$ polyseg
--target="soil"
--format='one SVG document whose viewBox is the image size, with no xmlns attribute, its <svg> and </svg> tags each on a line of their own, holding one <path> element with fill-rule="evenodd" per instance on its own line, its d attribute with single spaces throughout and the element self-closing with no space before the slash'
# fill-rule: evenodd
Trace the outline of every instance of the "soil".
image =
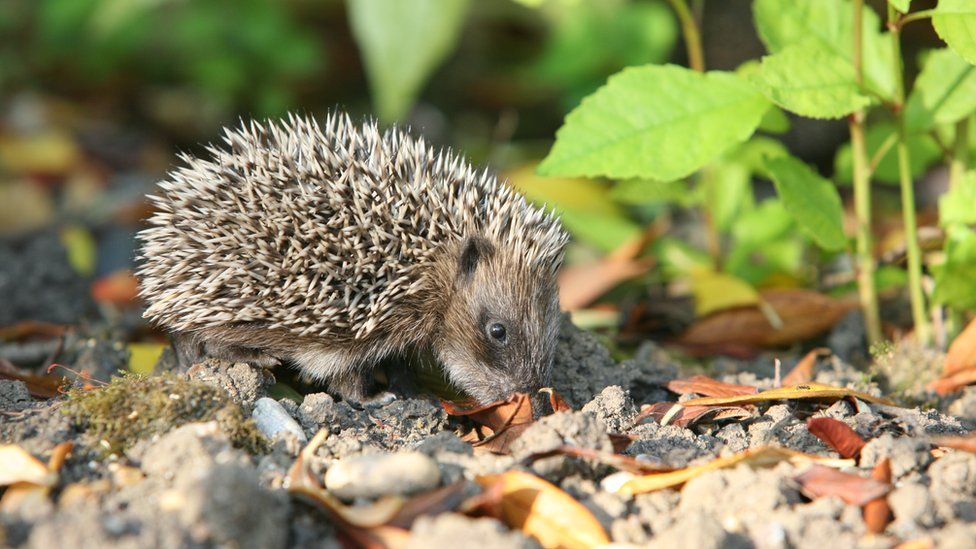
<svg viewBox="0 0 976 549">
<path fill-rule="evenodd" d="M 345 501 L 360 506 L 388 494 L 410 495 L 460 482 L 464 496 L 480 493 L 475 476 L 515 469 L 528 470 L 556 484 L 587 507 L 617 543 L 656 547 L 893 547 L 906 540 L 927 539 L 939 547 L 972 547 L 976 536 L 976 454 L 950 450 L 936 458 L 927 439 L 935 435 L 967 433 L 976 423 L 976 388 L 938 400 L 914 385 L 884 375 L 900 362 L 921 360 L 917 351 L 892 347 L 869 374 L 836 357 L 821 359 L 815 380 L 922 405 L 902 408 L 845 400 L 820 405 L 795 401 L 759 406 L 750 417 L 703 422 L 688 428 L 637 420 L 640 404 L 685 398 L 666 391 L 666 382 L 702 371 L 720 380 L 768 388 L 774 386 L 773 354 L 748 361 L 721 360 L 685 365 L 659 346 L 645 344 L 630 361 L 616 362 L 597 338 L 566 323 L 562 331 L 552 385 L 575 411 L 547 415 L 527 428 L 511 445 L 511 456 L 482 452 L 460 439 L 463 419 L 448 416 L 436 400 L 386 394 L 362 403 L 340 402 L 324 392 L 307 394 L 301 402 L 273 397 L 273 372 L 210 360 L 158 383 L 144 381 L 126 402 L 137 412 L 136 403 L 191 399 L 182 407 L 167 407 L 169 422 L 140 423 L 130 440 L 97 423 L 121 414 L 117 400 L 92 400 L 77 393 L 48 400 L 32 400 L 21 382 L 0 381 L 0 441 L 19 445 L 44 460 L 59 442 L 75 442 L 56 488 L 40 503 L 0 508 L 0 540 L 11 547 L 212 547 L 340 547 L 337 528 L 323 512 L 288 493 L 286 475 L 305 443 L 324 429 L 328 435 L 306 465 Z M 626 497 L 606 490 L 617 471 L 606 464 L 559 455 L 528 462 L 527 457 L 568 444 L 611 453 L 613 432 L 633 437 L 624 454 L 661 465 L 678 468 L 768 444 L 826 456 L 838 456 L 807 430 L 806 419 L 817 415 L 841 420 L 868 441 L 853 472 L 866 476 L 880 459 L 890 459 L 893 487 L 888 499 L 894 518 L 882 535 L 868 535 L 861 509 L 833 497 L 809 499 L 795 479 L 808 466 L 785 463 L 760 470 L 745 465 L 698 475 L 679 488 Z M 407 547 L 471 546 L 536 547 L 537 541 L 494 520 L 447 512 L 414 521 Z M 266 444 L 249 444 L 245 435 L 255 428 L 270 436 Z M 779 353 L 785 373 L 799 360 L 800 353 Z M 828 339 L 852 353 L 848 339 L 836 334 Z M 113 384 L 133 383 L 137 378 L 124 377 Z M 256 413 L 261 421 L 239 423 Z"/>
</svg>

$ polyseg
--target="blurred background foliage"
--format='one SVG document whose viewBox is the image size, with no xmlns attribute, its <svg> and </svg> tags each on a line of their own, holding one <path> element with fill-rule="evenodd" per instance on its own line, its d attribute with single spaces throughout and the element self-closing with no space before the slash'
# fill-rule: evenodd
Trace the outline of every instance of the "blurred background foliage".
<svg viewBox="0 0 976 549">
<path fill-rule="evenodd" d="M 850 270 L 844 255 L 817 250 L 776 198 L 761 159 L 789 152 L 807 162 L 843 183 L 850 165 L 845 122 L 799 119 L 773 108 L 764 118 L 757 136 L 729 152 L 703 172 L 697 183 L 587 180 L 538 177 L 534 166 L 548 151 L 565 115 L 624 66 L 670 63 L 687 64 L 677 21 L 665 0 L 47 0 L 0 0 L 0 233 L 13 256 L 41 281 L 53 261 L 31 257 L 26 235 L 54 233 L 66 249 L 71 268 L 89 282 L 98 306 L 133 301 L 134 235 L 148 211 L 143 198 L 175 163 L 175 152 L 197 153 L 219 137 L 219 129 L 242 118 L 282 116 L 291 110 L 320 116 L 339 107 L 355 116 L 404 123 L 438 145 L 454 147 L 476 163 L 488 163 L 532 199 L 555 206 L 576 238 L 568 263 L 581 266 L 615 256 L 621 265 L 600 272 L 605 287 L 590 289 L 610 304 L 610 319 L 669 285 L 669 294 L 707 288 L 720 295 L 731 290 L 731 303 L 760 287 L 817 287 L 820 270 Z M 709 68 L 750 72 L 764 51 L 754 29 L 750 0 L 697 2 Z M 0 326 L 28 318 L 67 323 L 73 314 L 39 298 L 0 319 Z M 914 172 L 922 179 L 938 156 L 938 144 L 926 137 L 913 144 Z M 906 59 L 939 44 L 931 29 L 920 26 L 905 31 Z M 922 180 L 919 197 L 922 219 L 935 205 L 938 183 Z M 0 298 L 12 303 L 23 290 L 0 272 Z M 698 315 L 730 304 L 698 293 Z M 877 196 L 877 209 L 897 211 L 897 189 Z M 879 164 L 878 180 L 897 181 L 892 157 Z M 874 125 L 868 135 L 868 147 L 879 148 L 888 133 Z M 902 284 L 901 270 L 893 267 L 878 275 L 892 285 Z M 635 260 L 645 247 L 656 257 L 653 270 Z M 853 279 L 834 286 L 838 294 L 853 288 Z M 61 303 L 68 299 L 56 292 L 45 292 Z M 639 248 L 620 250 L 638 240 Z"/>
</svg>

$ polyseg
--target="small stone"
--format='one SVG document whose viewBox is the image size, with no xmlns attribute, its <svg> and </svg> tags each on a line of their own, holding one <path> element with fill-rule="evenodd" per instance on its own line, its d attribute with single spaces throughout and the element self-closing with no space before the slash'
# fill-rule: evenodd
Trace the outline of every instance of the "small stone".
<svg viewBox="0 0 976 549">
<path fill-rule="evenodd" d="M 329 424 L 336 413 L 335 406 L 335 401 L 331 395 L 324 393 L 315 393 L 306 395 L 298 409 L 298 416 L 303 428 L 310 432 L 316 432 L 321 426 Z"/>
<path fill-rule="evenodd" d="M 279 402 L 267 397 L 257 399 L 252 413 L 252 417 L 257 427 L 269 440 L 273 440 L 285 433 L 292 433 L 300 443 L 307 442 L 307 437 L 299 424 L 293 419 Z"/>
<path fill-rule="evenodd" d="M 601 393 L 583 407 L 581 411 L 595 414 L 603 421 L 611 432 L 624 432 L 631 427 L 637 414 L 636 408 L 627 391 L 616 385 L 612 385 L 603 389 Z"/>
<path fill-rule="evenodd" d="M 7 380 L 0 380 L 0 411 L 20 411 L 26 408 L 30 405 L 31 399 L 28 389 L 25 383 L 21 381 Z"/>
<path fill-rule="evenodd" d="M 330 466 L 325 475 L 325 484 L 327 489 L 341 499 L 351 501 L 358 498 L 373 499 L 385 495 L 407 495 L 435 488 L 440 483 L 440 472 L 436 462 L 428 456 L 418 452 L 400 452 L 389 454 L 367 454 L 340 460 Z"/>
<path fill-rule="evenodd" d="M 743 536 L 727 532 L 723 527 L 712 515 L 701 512 L 690 512 L 680 517 L 672 526 L 655 537 L 648 546 L 656 548 L 691 547 L 704 549 L 735 548 L 743 548 L 752 547 L 751 543 Z"/>
</svg>

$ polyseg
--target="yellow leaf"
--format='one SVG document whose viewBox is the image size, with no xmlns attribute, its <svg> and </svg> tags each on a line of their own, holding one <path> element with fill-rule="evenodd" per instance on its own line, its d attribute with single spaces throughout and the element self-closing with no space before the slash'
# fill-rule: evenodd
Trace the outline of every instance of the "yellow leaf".
<svg viewBox="0 0 976 549">
<path fill-rule="evenodd" d="M 725 397 L 708 397 L 692 399 L 680 403 L 684 406 L 692 406 L 696 405 L 705 406 L 752 404 L 756 403 L 777 400 L 806 399 L 832 399 L 837 400 L 849 397 L 854 397 L 864 401 L 877 403 L 889 406 L 897 406 L 893 401 L 850 389 L 811 382 L 772 389 L 749 395 L 736 395 Z"/>
<path fill-rule="evenodd" d="M 93 275 L 95 270 L 97 245 L 91 234 L 86 228 L 76 225 L 70 225 L 61 230 L 61 240 L 66 249 L 69 262 L 76 272 L 86 277 Z"/>
<path fill-rule="evenodd" d="M 152 373 L 155 365 L 167 345 L 159 343 L 129 343 L 128 347 L 130 354 L 128 369 L 132 372 L 140 374 L 147 375 Z"/>
<path fill-rule="evenodd" d="M 42 227 L 50 223 L 53 219 L 55 208 L 49 192 L 39 186 L 26 181 L 14 181 L 12 182 L 0 182 L 0 233 L 21 233 Z"/>
<path fill-rule="evenodd" d="M 531 474 L 518 471 L 509 471 L 501 474 L 481 476 L 475 480 L 485 489 L 500 484 L 502 494 L 501 505 L 504 523 L 536 538 L 544 548 L 587 548 L 609 543 L 609 538 L 601 525 L 585 507 L 554 485 Z"/>
<path fill-rule="evenodd" d="M 705 269 L 695 269 L 692 273 L 692 290 L 695 297 L 695 305 L 696 315 L 701 317 L 716 311 L 742 306 L 758 305 L 760 298 L 757 290 L 746 282 L 738 278 L 727 274 Z"/>
<path fill-rule="evenodd" d="M 626 216 L 625 210 L 615 203 L 610 196 L 610 187 L 596 180 L 580 178 L 543 177 L 536 174 L 536 165 L 530 164 L 505 173 L 504 175 L 512 186 L 533 202 L 547 204 L 558 209 L 582 210 L 590 213 L 611 216 Z"/>
<path fill-rule="evenodd" d="M 854 460 L 829 458 L 800 452 L 781 447 L 766 446 L 749 449 L 729 456 L 718 458 L 703 464 L 674 471 L 648 474 L 631 479 L 620 487 L 617 492 L 624 495 L 634 495 L 678 486 L 704 473 L 743 464 L 753 467 L 769 467 L 784 461 L 796 463 L 815 463 L 836 467 L 848 467 L 854 465 Z"/>
<path fill-rule="evenodd" d="M 73 167 L 81 158 L 80 151 L 71 136 L 64 132 L 50 131 L 23 136 L 13 137 L 5 136 L 0 138 L 0 164 L 10 172 L 21 174 L 33 174 L 37 173 L 52 174 L 60 174 L 65 173 Z"/>
<path fill-rule="evenodd" d="M 57 481 L 57 474 L 50 471 L 46 465 L 18 446 L 14 445 L 0 445 L 0 486 L 5 486 L 17 483 L 28 483 L 41 486 L 51 486 Z"/>
</svg>

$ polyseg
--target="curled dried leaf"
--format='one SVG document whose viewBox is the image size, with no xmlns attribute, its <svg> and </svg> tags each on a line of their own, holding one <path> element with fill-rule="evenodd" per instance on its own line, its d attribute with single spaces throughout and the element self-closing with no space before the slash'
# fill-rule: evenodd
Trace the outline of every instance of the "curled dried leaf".
<svg viewBox="0 0 976 549">
<path fill-rule="evenodd" d="M 833 469 L 815 464 L 801 474 L 794 478 L 800 485 L 803 493 L 812 499 L 828 496 L 836 496 L 848 504 L 862 506 L 871 501 L 884 496 L 891 490 L 890 484 Z"/>
<path fill-rule="evenodd" d="M 755 394 L 759 391 L 757 388 L 752 386 L 733 384 L 720 381 L 701 375 L 696 375 L 686 379 L 673 380 L 667 383 L 667 388 L 671 391 L 678 394 L 695 393 L 703 396 L 718 397 Z"/>
<path fill-rule="evenodd" d="M 843 458 L 857 458 L 866 443 L 857 433 L 846 424 L 836 419 L 825 417 L 817 417 L 807 419 L 807 427 L 809 432 L 839 453 Z"/>
</svg>

